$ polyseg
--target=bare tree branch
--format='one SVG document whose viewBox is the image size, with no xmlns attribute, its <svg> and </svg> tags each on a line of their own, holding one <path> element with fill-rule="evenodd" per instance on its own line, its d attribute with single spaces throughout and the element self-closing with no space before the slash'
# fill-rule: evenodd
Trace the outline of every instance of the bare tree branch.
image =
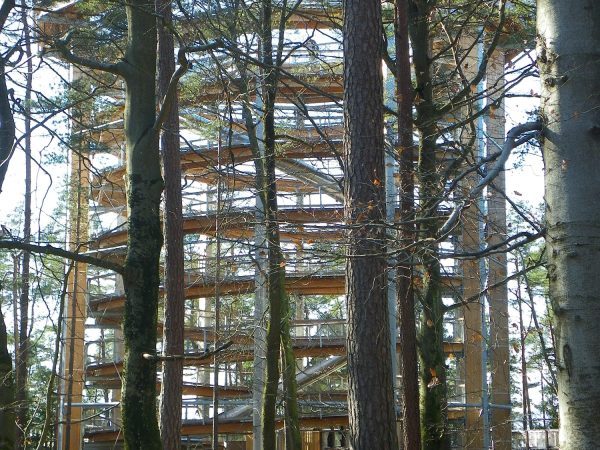
<svg viewBox="0 0 600 450">
<path fill-rule="evenodd" d="M 486 73 L 489 60 L 496 48 L 498 44 L 506 18 L 506 0 L 502 0 L 500 4 L 499 13 L 498 25 L 491 42 L 484 54 L 479 66 L 476 74 L 471 81 L 449 101 L 443 106 L 436 111 L 439 117 L 453 110 L 461 100 L 470 94 L 471 90 L 471 86 L 475 86 L 482 80 Z M 482 29 L 478 38 L 478 40 L 483 38 L 484 29 Z"/>
<path fill-rule="evenodd" d="M 178 38 L 180 46 L 178 53 L 178 60 L 179 66 L 172 76 L 165 94 L 160 103 L 159 114 L 158 112 L 154 126 L 154 132 L 159 133 L 162 126 L 169 112 L 174 100 L 178 83 L 181 78 L 187 71 L 189 67 L 189 63 L 186 56 L 186 52 L 197 52 L 213 50 L 222 46 L 223 44 L 221 40 L 215 40 L 214 42 L 185 47 L 182 44 L 178 36 L 174 31 L 174 35 Z"/>
<path fill-rule="evenodd" d="M 464 200 L 459 201 L 448 218 L 439 231 L 439 235 L 444 236 L 450 232 L 458 222 L 462 212 L 482 191 L 485 187 L 491 183 L 504 167 L 512 150 L 537 136 L 537 132 L 541 131 L 542 127 L 542 121 L 538 121 L 517 125 L 509 131 L 502 149 L 494 166 L 488 173 L 471 191 Z"/>
<path fill-rule="evenodd" d="M 7 19 L 10 12 L 15 6 L 15 0 L 4 0 L 1 7 L 0 8 L 0 31 L 3 30 L 5 24 Z"/>
<path fill-rule="evenodd" d="M 123 76 L 125 73 L 124 62 L 122 61 L 118 63 L 106 63 L 82 57 L 73 53 L 68 47 L 74 31 L 70 31 L 65 37 L 54 42 L 54 50 L 58 51 L 67 62 L 80 66 L 84 66 L 88 68 Z"/>
<path fill-rule="evenodd" d="M 0 249 L 14 249 L 27 251 L 29 252 L 56 256 L 66 258 L 71 260 L 89 264 L 113 271 L 124 276 L 124 266 L 106 259 L 102 259 L 79 253 L 70 251 L 47 244 L 43 245 L 26 243 L 18 240 L 6 240 L 0 239 Z"/>
<path fill-rule="evenodd" d="M 473 259 L 491 255 L 493 254 L 509 252 L 527 243 L 537 240 L 545 234 L 545 229 L 543 228 L 535 233 L 525 232 L 520 232 L 497 244 L 485 248 L 479 251 L 456 253 L 452 253 L 448 256 L 458 259 Z M 509 246 L 508 244 L 512 242 Z"/>
<path fill-rule="evenodd" d="M 544 261 L 540 260 L 529 266 L 525 267 L 520 270 L 501 280 L 493 284 L 488 286 L 484 289 L 473 295 L 456 303 L 449 305 L 444 308 L 444 312 L 446 313 L 452 310 L 462 307 L 467 306 L 472 303 L 479 300 L 481 296 L 486 294 L 490 291 L 496 288 L 503 286 L 510 281 L 515 279 L 526 274 L 531 271 L 544 265 Z"/>
<path fill-rule="evenodd" d="M 215 350 L 199 353 L 195 353 L 179 355 L 154 355 L 147 353 L 145 353 L 142 355 L 144 359 L 152 361 L 165 361 L 188 360 L 192 359 L 195 360 L 202 360 L 207 359 L 228 348 L 233 345 L 233 341 L 229 341 L 214 349 Z"/>
</svg>

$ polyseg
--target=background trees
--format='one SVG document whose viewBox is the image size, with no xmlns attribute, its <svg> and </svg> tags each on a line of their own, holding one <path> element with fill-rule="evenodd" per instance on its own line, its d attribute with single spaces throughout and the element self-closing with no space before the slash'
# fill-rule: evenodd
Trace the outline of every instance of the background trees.
<svg viewBox="0 0 600 450">
<path fill-rule="evenodd" d="M 488 346 L 484 313 L 488 306 L 486 282 L 487 263 L 483 262 L 491 243 L 491 235 L 502 236 L 493 244 L 501 247 L 506 236 L 501 224 L 494 224 L 486 212 L 488 202 L 486 196 L 504 198 L 503 184 L 494 180 L 485 193 L 475 188 L 483 177 L 483 165 L 497 159 L 504 139 L 504 130 L 493 129 L 494 112 L 503 109 L 503 99 L 514 84 L 493 68 L 505 64 L 506 24 L 511 12 L 504 2 L 477 2 L 446 5 L 429 1 L 410 1 L 408 7 L 408 25 L 411 39 L 414 74 L 413 100 L 415 107 L 414 126 L 418 135 L 417 156 L 414 171 L 417 188 L 415 248 L 412 253 L 421 274 L 421 279 L 415 288 L 420 314 L 418 333 L 421 387 L 421 428 L 424 448 L 447 448 L 448 443 L 446 356 L 443 349 L 445 316 L 457 307 L 442 299 L 452 297 L 458 302 L 470 302 L 464 312 L 465 324 L 465 358 L 472 376 L 466 387 L 466 403 L 483 405 L 488 402 L 487 367 L 481 359 Z M 479 415 L 476 408 L 466 408 L 466 442 L 474 448 L 486 445 L 487 414 Z M 447 278 L 449 268 L 442 264 L 444 256 L 461 259 L 460 268 L 463 275 L 462 292 L 455 292 Z M 507 354 L 508 343 L 505 338 L 495 349 Z M 528 69 L 523 69 L 515 82 L 529 75 Z M 480 223 L 488 219 L 487 234 Z M 503 377 L 496 377 L 498 391 Z M 527 33 L 524 26 L 519 26 L 525 39 Z"/>
<path fill-rule="evenodd" d="M 387 252 L 408 255 L 404 261 L 422 270 L 422 274 L 415 278 L 421 318 L 419 331 L 421 347 L 424 427 L 426 444 L 433 447 L 446 445 L 447 438 L 445 410 L 445 373 L 447 361 L 442 344 L 444 337 L 442 321 L 447 312 L 458 309 L 457 305 L 443 305 L 444 290 L 452 286 L 443 286 L 441 261 L 446 256 L 461 257 L 471 261 L 463 266 L 474 274 L 481 269 L 475 259 L 490 250 L 483 247 L 481 229 L 471 229 L 473 239 L 461 248 L 456 247 L 449 253 L 444 238 L 458 233 L 460 226 L 476 224 L 482 213 L 465 212 L 466 206 L 479 202 L 477 190 L 472 188 L 482 178 L 486 178 L 481 155 L 476 154 L 479 126 L 475 123 L 486 114 L 492 115 L 501 105 L 501 97 L 511 84 L 489 78 L 485 86 L 483 73 L 487 70 L 500 41 L 507 36 L 503 27 L 507 16 L 504 3 L 480 2 L 459 5 L 431 2 L 409 1 L 410 25 L 414 45 L 415 91 L 407 90 L 403 95 L 416 105 L 416 127 L 419 137 L 419 157 L 415 168 L 418 194 L 415 203 L 407 205 L 406 212 L 416 208 L 417 218 L 413 223 L 412 212 L 403 217 L 402 222 L 393 224 L 409 231 L 414 223 L 418 225 L 416 238 L 410 231 L 402 235 L 403 240 L 398 248 L 383 244 L 379 232 L 384 228 L 383 224 L 371 230 L 376 239 L 367 243 L 376 245 L 376 249 L 368 251 L 377 255 L 378 270 L 383 271 L 383 255 Z M 257 189 L 264 198 L 263 205 L 268 205 L 273 247 L 269 246 L 273 292 L 271 310 L 272 314 L 279 307 L 285 307 L 281 323 L 275 313 L 270 361 L 272 367 L 270 386 L 276 390 L 279 375 L 276 358 L 286 334 L 276 329 L 281 325 L 285 330 L 288 315 L 285 311 L 287 299 L 281 288 L 282 270 L 286 263 L 278 248 L 276 231 L 276 179 L 275 158 L 278 154 L 276 130 L 271 126 L 275 115 L 277 75 L 284 72 L 279 65 L 286 58 L 278 47 L 273 51 L 271 39 L 271 4 L 265 2 L 255 9 L 248 9 L 249 16 L 239 21 L 239 25 L 253 24 L 255 33 L 251 36 L 247 28 L 236 30 L 225 21 L 200 37 L 217 35 L 226 31 L 230 42 L 223 42 L 223 51 L 228 57 L 237 58 L 237 69 L 221 65 L 219 74 L 229 82 L 243 78 L 236 75 L 247 75 L 245 85 L 235 87 L 238 93 L 243 92 L 246 109 L 246 131 L 251 135 L 254 129 L 256 172 L 265 176 Z M 132 304 L 135 257 L 149 257 L 144 266 L 153 271 L 139 273 L 154 284 L 158 282 L 157 258 L 160 240 L 157 215 L 160 186 L 156 148 L 159 119 L 154 114 L 156 99 L 145 95 L 154 90 L 153 75 L 140 74 L 138 69 L 142 66 L 149 70 L 154 64 L 156 55 L 147 52 L 148 39 L 141 40 L 130 35 L 128 54 L 124 53 L 126 60 L 113 65 L 91 65 L 96 69 L 108 69 L 110 73 L 124 75 L 127 80 L 128 92 L 126 120 L 129 148 L 128 161 L 130 173 L 130 253 L 127 265 L 127 290 L 132 296 L 127 305 L 138 304 L 148 308 L 150 323 L 154 325 L 155 291 L 143 293 Z M 379 214 L 371 219 L 379 225 L 382 220 L 381 188 L 376 185 L 383 180 L 379 158 L 372 174 L 367 168 L 366 180 L 359 180 L 355 185 L 369 189 L 374 198 L 365 200 L 366 213 Z M 131 21 L 128 33 L 137 33 L 136 25 L 155 27 L 151 6 L 141 3 L 135 13 L 129 10 Z M 151 234 L 153 245 L 136 252 L 136 226 L 150 223 L 145 217 L 146 212 L 152 223 Z M 148 411 L 153 403 L 155 381 L 150 374 L 154 364 L 139 360 L 146 386 L 145 396 Z M 127 377 L 135 377 L 136 359 L 143 349 L 136 347 L 134 334 L 127 334 L 127 342 L 132 352 L 128 361 Z M 402 160 L 405 177 L 402 184 L 407 198 L 415 191 L 407 180 L 413 176 L 412 157 L 408 156 Z M 103 15 L 116 25 L 114 34 L 121 34 L 126 30 L 122 7 Z M 378 72 L 381 55 L 374 51 L 362 69 Z M 126 320 L 126 326 L 130 331 L 141 326 L 136 320 L 138 314 L 132 314 L 130 308 Z M 155 331 L 148 330 L 143 348 L 151 353 L 154 347 Z M 477 334 L 484 339 L 483 330 L 473 330 L 473 345 L 479 352 L 483 344 Z M 136 219 L 137 201 L 148 200 L 147 209 L 141 208 L 143 220 Z M 447 222 L 449 205 L 457 213 L 449 217 L 463 216 L 464 222 Z M 58 47 L 67 53 L 69 44 L 78 42 L 72 34 L 73 40 L 58 40 Z M 512 245 L 521 238 L 498 240 L 489 246 L 500 248 L 509 241 Z M 380 35 L 375 26 L 370 22 L 373 28 L 369 34 L 373 48 L 378 48 L 375 37 Z M 131 404 L 136 400 L 133 389 L 126 389 L 124 402 Z M 308 47 L 308 38 L 285 44 L 297 48 Z M 157 433 L 152 425 L 146 436 L 155 445 Z M 126 408 L 126 428 L 135 429 L 135 420 L 130 417 Z M 95 80 L 111 81 L 109 76 L 88 72 Z M 304 114 L 307 110 L 302 97 L 297 97 L 298 110 Z M 257 105 L 256 86 L 264 93 L 262 106 Z M 137 146 L 143 144 L 152 156 L 149 160 L 147 150 L 141 150 L 142 157 L 137 159 Z M 151 163 L 147 170 L 137 171 L 136 162 Z M 344 166 L 347 171 L 351 186 L 353 174 L 349 160 Z M 223 54 L 214 53 L 215 67 L 223 62 Z M 487 184 L 499 196 L 503 196 L 502 187 Z M 117 56 L 122 56 L 118 41 L 112 40 Z M 348 129 L 365 123 L 353 119 L 348 124 Z M 218 177 L 229 169 L 217 163 Z M 230 9 L 222 12 L 228 19 L 237 14 Z M 559 86 L 554 78 L 550 77 L 548 82 L 549 88 Z M 107 29 L 100 28 L 102 37 L 109 42 Z M 353 288 L 350 293 L 351 305 L 357 304 Z M 229 108 L 223 115 L 235 116 L 235 108 Z M 478 297 L 481 286 L 476 284 L 472 296 Z M 473 307 L 474 315 L 481 315 L 482 306 Z M 264 159 L 261 159 L 259 142 L 265 147 Z M 243 53 L 237 49 L 244 40 L 246 47 Z M 410 139 L 406 139 L 400 148 L 411 146 Z M 203 17 L 213 20 L 215 15 L 211 11 Z M 371 326 L 382 327 L 383 323 L 377 319 Z M 364 175 L 365 166 L 358 166 L 356 170 Z M 379 91 L 373 95 L 380 102 L 382 95 Z M 355 207 L 362 206 L 351 200 L 348 206 Z M 390 67 L 394 66 L 393 58 L 386 58 Z M 138 105 L 143 113 L 131 113 Z M 255 129 L 265 124 L 264 134 Z M 378 109 L 369 119 L 381 116 Z M 148 28 L 144 33 L 154 34 L 154 28 Z M 220 125 L 218 135 L 220 140 L 224 135 Z M 253 40 L 256 34 L 261 34 L 261 41 Z M 381 376 L 388 370 L 383 362 Z M 137 437 L 127 434 L 129 440 L 142 436 L 137 432 Z M 353 51 L 352 42 L 348 41 L 348 51 Z M 71 61 L 85 62 L 70 55 Z M 293 365 L 288 362 L 287 369 L 294 371 Z M 382 129 L 383 125 L 377 122 L 375 129 Z M 400 58 L 395 63 L 399 74 Z M 336 70 L 320 66 L 319 70 Z M 288 387 L 285 392 L 292 392 L 294 387 Z M 142 115 L 146 118 L 144 124 L 140 123 Z M 152 198 L 144 197 L 151 190 Z M 154 417 L 150 414 L 148 421 L 153 422 Z M 146 294 L 151 301 L 142 300 Z M 573 116 L 578 116 L 581 112 L 574 111 Z M 345 91 L 351 93 L 350 84 Z M 349 98 L 346 106 L 351 109 Z M 311 43 L 311 51 L 315 52 L 315 48 Z M 329 142 L 334 150 L 336 144 Z M 352 339 L 351 345 L 359 342 Z M 482 381 L 482 390 L 487 381 Z M 357 229 L 351 228 L 351 235 Z M 411 154 L 403 151 L 403 156 Z M 377 74 L 377 87 L 380 82 Z"/>
</svg>

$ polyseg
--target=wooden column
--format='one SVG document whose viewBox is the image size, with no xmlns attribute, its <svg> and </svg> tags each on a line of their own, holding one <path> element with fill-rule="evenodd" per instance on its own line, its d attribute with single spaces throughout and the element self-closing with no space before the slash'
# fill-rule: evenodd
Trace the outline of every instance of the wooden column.
<svg viewBox="0 0 600 450">
<path fill-rule="evenodd" d="M 82 402 L 85 377 L 85 322 L 87 314 L 87 264 L 76 262 L 68 280 L 67 300 L 65 307 L 65 340 L 64 377 L 65 381 L 64 394 L 64 401 L 63 450 L 77 450 L 81 448 L 82 434 L 82 408 L 71 404 Z M 75 143 L 76 150 L 71 153 L 71 174 L 69 208 L 69 250 L 76 252 L 81 252 L 87 249 L 85 244 L 88 240 L 89 162 L 79 153 L 85 146 Z"/>
<path fill-rule="evenodd" d="M 484 422 L 482 411 L 483 397 L 482 380 L 483 376 L 482 355 L 484 348 L 484 341 L 482 333 L 482 299 L 477 296 L 481 289 L 480 261 L 476 259 L 464 260 L 462 265 L 463 277 L 463 299 L 475 299 L 463 308 L 464 326 L 464 360 L 465 400 L 466 404 L 464 448 L 470 450 L 481 450 L 484 446 L 483 426 Z M 476 199 L 470 208 L 465 211 L 463 218 L 462 250 L 466 252 L 476 252 L 480 250 L 481 244 L 479 228 L 479 221 L 483 219 L 478 208 L 479 203 Z M 479 64 L 478 45 L 473 45 L 471 37 L 463 37 L 459 45 L 465 49 L 470 48 L 464 67 L 465 75 L 468 79 L 473 79 L 478 69 Z M 479 149 L 479 135 L 473 136 L 470 131 L 465 131 L 461 138 L 465 145 L 472 146 L 470 161 L 477 161 Z M 474 173 L 466 177 L 463 189 L 466 196 L 480 180 L 478 174 Z M 467 118 L 473 112 L 465 109 L 464 114 Z"/>
<path fill-rule="evenodd" d="M 482 306 L 479 299 L 471 302 L 463 308 L 464 324 L 464 345 L 465 399 L 468 405 L 482 405 L 482 353 L 483 349 L 482 324 Z M 478 450 L 483 449 L 483 420 L 480 407 L 474 406 L 467 406 L 465 417 L 465 449 Z M 462 242 L 463 249 L 467 252 L 477 251 L 479 247 L 478 216 L 476 208 L 472 207 L 464 216 Z M 472 298 L 480 292 L 480 273 L 478 260 L 467 260 L 462 263 L 463 279 L 463 299 Z"/>
<path fill-rule="evenodd" d="M 510 398 L 510 365 L 508 323 L 508 301 L 507 288 L 505 284 L 489 291 L 490 312 L 490 345 L 491 393 L 491 412 L 492 440 L 495 450 L 511 450 L 511 445 Z M 507 232 L 506 227 L 506 203 L 502 194 L 505 190 L 505 179 L 504 172 L 500 172 L 499 176 L 494 181 L 495 189 L 490 189 L 488 204 L 488 246 L 494 246 L 505 240 Z M 504 104 L 502 101 L 489 116 L 487 122 L 488 144 L 488 153 L 496 153 L 504 143 L 505 129 Z M 489 278 L 488 284 L 492 286 L 506 279 L 507 273 L 507 258 L 505 253 L 500 253 L 489 257 Z M 493 83 L 503 78 L 504 70 L 505 54 L 496 51 L 488 68 L 488 79 Z"/>
</svg>

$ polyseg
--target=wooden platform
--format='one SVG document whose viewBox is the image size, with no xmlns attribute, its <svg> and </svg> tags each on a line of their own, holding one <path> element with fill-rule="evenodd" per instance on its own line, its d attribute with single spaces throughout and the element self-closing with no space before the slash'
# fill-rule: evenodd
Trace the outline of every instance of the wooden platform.
<svg viewBox="0 0 600 450">
<path fill-rule="evenodd" d="M 341 239 L 343 235 L 340 225 L 343 219 L 343 207 L 333 205 L 325 207 L 282 207 L 278 212 L 278 222 L 282 230 L 282 238 L 293 241 L 305 239 L 312 239 L 316 242 L 323 241 L 322 239 L 329 238 L 328 243 Z M 257 219 L 253 208 L 240 210 L 232 209 L 221 213 L 217 216 L 216 212 L 210 212 L 205 214 L 183 215 L 183 228 L 184 234 L 195 234 L 211 236 L 215 236 L 218 219 L 221 236 L 254 238 L 254 228 Z M 127 241 L 127 227 L 124 225 L 113 231 L 96 236 L 92 245 L 91 249 L 106 249 L 125 245 Z M 318 229 L 302 228 L 309 224 L 319 224 Z M 286 231 L 284 226 L 295 226 L 294 231 Z"/>
<path fill-rule="evenodd" d="M 348 427 L 348 419 L 347 415 L 329 415 L 331 416 L 313 417 L 300 417 L 300 427 L 304 430 L 327 430 L 333 428 L 338 430 L 341 426 Z M 219 422 L 219 434 L 250 434 L 252 431 L 252 421 L 248 420 L 244 421 L 227 421 L 223 420 Z M 182 426 L 182 436 L 190 436 L 194 435 L 198 436 L 209 435 L 212 433 L 212 421 L 185 421 Z M 116 442 L 122 440 L 122 434 L 118 431 L 107 431 L 87 432 L 84 437 L 92 442 Z M 464 418 L 464 409 L 452 408 L 447 411 L 449 420 L 457 420 Z M 282 418 L 276 421 L 276 429 L 282 429 L 284 425 Z"/>
<path fill-rule="evenodd" d="M 315 274 L 311 276 L 304 274 L 294 277 L 290 274 L 286 275 L 285 285 L 287 293 L 302 295 L 343 295 L 345 291 L 345 278 L 343 273 L 328 275 L 321 275 Z M 102 297 L 90 298 L 89 305 L 92 315 L 101 315 L 106 313 L 123 314 L 124 310 L 125 294 Z M 221 296 L 231 296 L 254 293 L 255 289 L 255 281 L 253 276 L 239 277 L 235 280 L 219 283 L 219 292 Z M 187 285 L 185 291 L 185 298 L 201 298 L 214 297 L 216 289 L 214 282 L 200 282 Z M 163 295 L 165 290 L 161 287 L 158 295 Z"/>
<path fill-rule="evenodd" d="M 322 339 L 316 338 L 292 339 L 295 358 L 310 357 L 342 356 L 346 354 L 346 337 L 340 337 L 328 338 L 324 337 Z M 98 364 L 91 364 L 86 367 L 86 377 L 94 379 L 94 383 L 101 378 L 116 380 L 120 379 L 123 365 L 122 361 L 113 362 Z M 247 361 L 253 361 L 254 354 L 251 348 L 244 347 L 242 348 L 223 351 L 219 355 L 219 363 L 229 363 Z M 444 350 L 446 354 L 461 354 L 464 350 L 464 345 L 460 342 L 444 342 Z M 212 358 L 200 358 L 196 359 L 186 359 L 184 364 L 188 367 L 193 367 L 210 366 L 212 363 Z M 400 352 L 400 345 L 397 343 L 397 352 Z"/>
</svg>

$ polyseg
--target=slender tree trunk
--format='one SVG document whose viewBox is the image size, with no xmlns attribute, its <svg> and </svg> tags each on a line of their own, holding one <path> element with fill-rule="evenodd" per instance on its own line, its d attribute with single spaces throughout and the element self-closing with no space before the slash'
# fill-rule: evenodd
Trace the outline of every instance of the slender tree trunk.
<svg viewBox="0 0 600 450">
<path fill-rule="evenodd" d="M 30 300 L 29 296 L 30 286 L 30 263 L 31 253 L 24 251 L 21 267 L 21 288 L 19 304 L 19 338 L 16 368 L 16 384 L 17 417 L 16 421 L 17 429 L 17 448 L 25 448 L 25 435 L 28 418 L 27 395 L 29 348 L 29 312 Z M 31 240 L 31 198 L 32 194 L 31 175 L 31 108 L 32 76 L 33 66 L 31 58 L 32 53 L 26 9 L 24 9 L 22 15 L 25 37 L 25 52 L 27 59 L 27 71 L 25 83 L 24 112 L 24 142 L 25 164 L 25 184 L 23 230 L 23 241 L 28 244 Z"/>
<path fill-rule="evenodd" d="M 530 281 L 528 273 L 525 273 L 523 278 L 525 290 L 528 300 L 528 305 L 531 312 L 531 317 L 540 343 L 540 347 L 542 355 L 550 376 L 550 387 L 555 394 L 556 394 L 558 390 L 557 386 L 556 371 L 556 366 L 550 359 L 550 350 L 546 341 L 545 335 L 546 329 L 545 331 L 542 325 L 539 321 L 537 312 L 535 308 L 535 296 Z M 525 262 L 522 254 L 519 252 L 518 256 L 521 262 L 522 267 L 525 268 Z M 548 332 L 551 336 L 553 326 L 550 322 Z M 518 261 L 516 265 L 518 271 Z"/>
<path fill-rule="evenodd" d="M 398 153 L 400 172 L 401 196 L 400 203 L 401 217 L 400 215 L 401 230 L 399 234 L 400 245 L 404 247 L 413 243 L 415 238 L 414 213 L 414 150 L 412 120 L 413 95 L 411 78 L 408 27 L 408 0 L 396 0 L 396 12 L 395 19 L 398 119 L 398 130 L 399 134 Z M 400 356 L 399 372 L 402 380 L 400 388 L 402 403 L 403 436 L 402 449 L 407 450 L 420 450 L 420 425 L 418 369 L 415 306 L 413 283 L 412 252 L 406 251 L 399 255 L 398 271 L 397 276 Z"/>
<path fill-rule="evenodd" d="M 295 358 L 290 337 L 290 325 L 291 315 L 288 296 L 285 290 L 285 261 L 282 253 L 277 214 L 278 210 L 275 168 L 276 153 L 275 130 L 275 104 L 278 74 L 275 68 L 275 57 L 273 49 L 272 10 L 271 0 L 263 0 L 261 11 L 261 57 L 264 68 L 263 100 L 264 150 L 261 160 L 256 159 L 256 181 L 264 207 L 265 230 L 268 241 L 268 270 L 267 277 L 269 313 L 267 319 L 265 390 L 263 400 L 263 450 L 275 450 L 276 446 L 275 423 L 277 394 L 280 374 L 280 358 L 283 383 L 286 436 L 286 450 L 300 450 L 301 444 L 297 403 L 296 370 Z"/>
<path fill-rule="evenodd" d="M 50 376 L 46 388 L 46 394 L 45 398 L 46 402 L 44 420 L 41 429 L 40 436 L 36 450 L 41 450 L 48 447 L 44 446 L 54 441 L 53 431 L 57 430 L 57 424 L 53 424 L 54 415 L 53 407 L 61 408 L 57 400 L 62 397 L 56 394 L 56 390 L 57 386 L 55 384 L 58 373 L 61 354 L 60 348 L 63 337 L 63 328 L 65 305 L 65 301 L 69 284 L 69 278 L 74 267 L 74 262 L 71 262 L 66 269 L 63 281 L 58 308 L 59 313 L 56 322 L 54 345 L 54 353 L 52 357 L 52 364 Z"/>
<path fill-rule="evenodd" d="M 293 348 L 293 344 L 291 336 L 290 323 L 292 319 L 289 297 L 284 286 L 285 278 L 284 280 L 285 273 L 282 274 L 280 284 L 280 297 L 282 300 L 282 313 L 283 317 L 281 331 L 281 349 L 283 388 L 284 391 L 283 396 L 285 403 L 286 437 L 286 450 L 300 450 L 302 444 L 299 423 L 299 412 L 297 404 L 296 360 Z"/>
<path fill-rule="evenodd" d="M 276 192 L 270 186 L 271 180 L 275 189 L 274 177 L 275 163 L 273 156 L 269 154 L 269 149 L 274 147 L 275 138 L 274 133 L 274 112 L 271 108 L 274 104 L 275 86 L 268 84 L 274 82 L 271 69 L 267 68 L 264 78 L 263 93 L 263 119 L 264 133 L 263 137 L 264 153 L 257 161 L 256 172 L 256 181 L 264 208 L 265 231 L 268 241 L 268 263 L 267 276 L 268 314 L 266 328 L 266 363 L 265 384 L 263 402 L 263 450 L 276 450 L 276 438 L 275 429 L 277 393 L 280 371 L 279 363 L 280 351 L 281 325 L 281 303 L 277 286 L 282 268 L 275 265 L 277 260 L 282 261 L 274 245 L 272 233 L 274 229 L 272 223 L 274 210 L 269 202 L 269 195 Z M 271 5 L 269 0 L 265 0 L 262 4 L 261 29 L 261 48 L 263 61 L 269 68 L 272 64 Z"/>
<path fill-rule="evenodd" d="M 165 184 L 165 215 L 164 222 L 165 244 L 165 295 L 163 345 L 163 352 L 168 355 L 184 354 L 184 282 L 182 205 L 179 137 L 179 123 L 177 99 L 175 99 L 164 125 L 161 137 L 161 145 Z M 183 365 L 183 360 L 164 361 L 160 402 L 160 425 L 163 449 L 179 450 L 181 442 Z M 156 8 L 160 18 L 158 24 L 158 87 L 159 99 L 165 95 L 171 78 L 175 70 L 174 49 L 173 36 L 166 26 L 171 23 L 171 5 L 169 0 L 156 0 Z"/>
<path fill-rule="evenodd" d="M 436 241 L 440 219 L 438 209 L 440 182 L 437 164 L 437 130 L 435 125 L 436 115 L 434 102 L 430 48 L 429 19 L 433 3 L 420 0 L 409 0 L 409 28 L 413 50 L 413 60 L 416 77 L 416 94 L 419 100 L 416 106 L 417 114 L 415 124 L 419 132 L 419 149 L 417 175 L 420 192 L 420 203 L 418 239 L 428 241 L 422 250 L 423 279 L 421 291 L 422 313 L 419 337 L 420 385 L 421 442 L 423 450 L 437 450 L 449 448 L 447 429 L 447 392 L 445 358 L 443 347 L 443 319 L 445 310 L 442 300 L 442 284 L 439 251 Z"/>
<path fill-rule="evenodd" d="M 122 399 L 125 448 L 129 450 L 157 450 L 162 448 L 156 414 L 156 362 L 142 358 L 144 353 L 154 353 L 156 348 L 160 250 L 162 245 L 162 233 L 159 213 L 163 181 L 161 176 L 158 137 L 155 127 L 156 111 L 155 77 L 156 71 L 156 19 L 154 13 L 154 5 L 141 0 L 133 0 L 126 5 L 128 21 L 128 38 L 123 70 L 126 86 L 125 122 L 127 169 L 128 241 L 124 281 L 126 295 L 123 327 L 125 348 L 124 375 Z"/>
<path fill-rule="evenodd" d="M 363 1 L 346 0 L 343 32 L 344 46 L 344 167 L 346 175 L 344 188 L 345 206 L 345 219 L 348 230 L 346 278 L 348 309 L 348 334 L 347 338 L 348 360 L 350 444 L 356 450 L 379 449 L 398 449 L 392 382 L 390 336 L 387 296 L 387 269 L 385 235 L 384 147 L 383 134 L 383 91 L 381 41 L 381 3 L 376 0 Z"/>
<path fill-rule="evenodd" d="M 546 169 L 545 187 L 549 282 L 555 322 L 558 389 L 560 420 L 560 450 L 589 450 L 597 448 L 600 441 L 600 423 L 597 419 L 597 409 L 600 402 L 600 384 L 595 381 L 600 373 L 600 334 L 597 327 L 600 322 L 600 292 L 597 285 L 597 268 L 600 264 L 600 185 L 598 177 L 600 162 L 600 28 L 600 3 L 587 0 L 575 0 L 568 2 L 556 0 L 538 0 L 537 22 L 538 58 L 542 80 L 543 150 Z"/>
</svg>

